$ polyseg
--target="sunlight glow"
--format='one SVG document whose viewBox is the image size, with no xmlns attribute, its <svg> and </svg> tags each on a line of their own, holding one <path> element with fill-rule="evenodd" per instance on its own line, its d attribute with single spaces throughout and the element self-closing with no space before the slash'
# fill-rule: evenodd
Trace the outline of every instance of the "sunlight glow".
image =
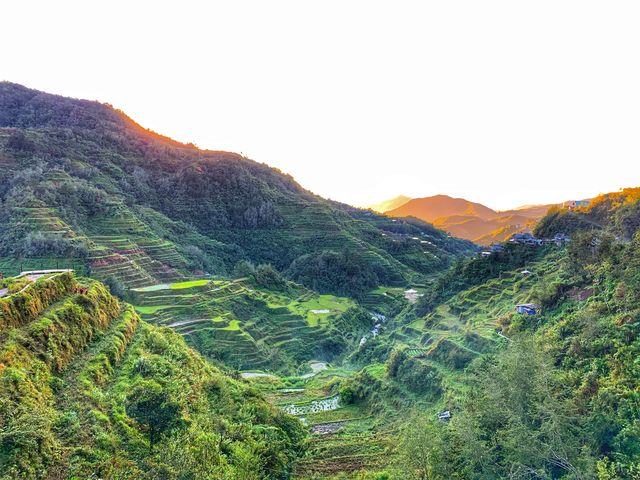
<svg viewBox="0 0 640 480">
<path fill-rule="evenodd" d="M 375 202 L 398 195 L 425 196 L 440 193 L 463 197 L 498 208 L 582 198 L 640 183 L 640 65 L 638 61 L 640 6 L 637 2 L 551 1 L 490 1 L 416 2 L 341 1 L 131 2 L 25 1 L 4 3 L 0 78 L 49 92 L 111 103 L 148 129 L 205 148 L 235 151 L 292 174 L 304 187 L 324 196 L 355 204 Z"/>
</svg>

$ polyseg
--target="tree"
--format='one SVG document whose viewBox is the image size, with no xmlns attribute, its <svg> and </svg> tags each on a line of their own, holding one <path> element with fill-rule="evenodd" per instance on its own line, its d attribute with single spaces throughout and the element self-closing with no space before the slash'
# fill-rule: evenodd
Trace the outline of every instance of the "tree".
<svg viewBox="0 0 640 480">
<path fill-rule="evenodd" d="M 445 424 L 420 417 L 412 419 L 406 427 L 399 450 L 399 466 L 408 478 L 419 480 L 433 480 L 463 478 L 482 479 L 506 478 L 517 479 L 592 479 L 596 468 L 594 459 L 591 455 L 587 431 L 581 423 L 569 391 L 565 387 L 550 359 L 531 338 L 513 339 L 508 348 L 493 359 L 486 359 L 475 365 L 475 384 L 461 409 L 453 410 L 453 419 Z"/>
<path fill-rule="evenodd" d="M 123 282 L 115 277 L 111 276 L 104 279 L 104 283 L 109 289 L 112 295 L 114 295 L 122 299 L 124 298 L 126 292 L 126 288 Z"/>
<path fill-rule="evenodd" d="M 397 466 L 404 474 L 402 478 L 409 480 L 448 480 L 454 478 L 458 478 L 452 468 L 452 464 L 448 459 L 451 449 L 447 444 L 445 425 L 436 423 L 427 419 L 423 416 L 417 416 L 410 421 L 403 431 L 401 437 L 402 439 L 398 449 Z"/>
<path fill-rule="evenodd" d="M 534 472 L 542 478 L 591 478 L 590 474 L 595 468 L 589 455 L 584 453 L 589 446 L 570 392 L 561 379 L 551 360 L 531 338 L 525 337 L 511 342 L 506 350 L 500 353 L 494 361 L 485 361 L 479 368 L 477 387 L 467 400 L 463 414 L 453 425 L 458 427 L 457 437 L 466 439 L 462 442 L 472 450 L 483 451 L 482 463 L 467 466 L 473 471 L 480 469 L 490 472 L 489 476 L 500 477 L 529 478 Z M 462 427 L 467 429 L 463 436 Z"/>
<path fill-rule="evenodd" d="M 180 415 L 181 413 L 179 404 L 171 399 L 169 393 L 161 385 L 154 381 L 150 380 L 143 380 L 136 385 L 126 399 L 126 414 L 148 429 L 150 445 L 152 447 L 156 444 L 162 434 L 180 425 L 181 421 Z"/>
</svg>

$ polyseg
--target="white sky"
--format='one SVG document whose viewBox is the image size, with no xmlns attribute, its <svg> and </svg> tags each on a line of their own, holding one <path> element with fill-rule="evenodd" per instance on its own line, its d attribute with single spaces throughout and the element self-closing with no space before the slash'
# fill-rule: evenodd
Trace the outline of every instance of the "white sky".
<svg viewBox="0 0 640 480">
<path fill-rule="evenodd" d="M 54 93 L 109 102 L 145 126 L 165 135 L 206 148 L 236 151 L 292 174 L 302 185 L 324 196 L 355 204 L 374 202 L 403 193 L 412 197 L 446 193 L 504 209 L 523 204 L 554 202 L 640 184 L 640 1 L 385 1 L 183 1 L 101 1 L 3 1 L 0 15 L 0 78 Z"/>
</svg>

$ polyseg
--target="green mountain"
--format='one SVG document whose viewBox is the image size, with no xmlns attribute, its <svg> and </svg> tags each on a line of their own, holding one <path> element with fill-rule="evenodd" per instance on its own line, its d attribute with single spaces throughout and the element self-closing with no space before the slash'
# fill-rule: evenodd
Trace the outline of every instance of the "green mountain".
<svg viewBox="0 0 640 480">
<path fill-rule="evenodd" d="M 8 480 L 17 478 L 34 479 L 100 478 L 119 479 L 250 479 L 287 477 L 293 459 L 302 451 L 304 432 L 300 423 L 270 405 L 246 383 L 215 367 L 185 345 L 180 336 L 167 329 L 158 329 L 142 321 L 131 307 L 121 303 L 100 283 L 67 272 L 2 280 L 0 287 L 8 288 L 0 302 L 0 478 Z"/>
<path fill-rule="evenodd" d="M 632 240 L 640 225 L 640 188 L 626 188 L 619 191 L 600 195 L 591 200 L 588 205 L 577 209 L 554 208 L 538 223 L 534 232 L 539 235 L 552 236 L 558 233 L 571 234 L 576 231 L 585 230 L 606 230 L 619 239 Z"/>
<path fill-rule="evenodd" d="M 428 221 L 450 225 L 470 234 L 492 224 L 482 242 L 505 238 L 522 224 L 548 241 L 529 245 L 510 242 L 480 257 L 472 243 L 452 238 L 420 219 L 384 216 L 317 197 L 277 170 L 231 153 L 204 151 L 149 132 L 107 105 L 52 96 L 3 82 L 0 86 L 0 246 L 0 269 L 8 275 L 29 267 L 73 266 L 79 275 L 57 272 L 0 279 L 0 479 L 295 479 L 299 480 L 514 479 L 635 479 L 640 468 L 640 364 L 640 188 L 600 195 L 578 209 L 534 207 L 504 212 L 444 196 L 411 203 L 431 210 Z"/>
<path fill-rule="evenodd" d="M 564 246 L 551 243 L 543 246 L 506 244 L 503 251 L 459 262 L 424 289 L 413 310 L 405 309 L 394 318 L 383 334 L 366 342 L 351 359 L 362 364 L 362 372 L 342 385 L 355 394 L 355 405 L 371 415 L 389 405 L 399 406 L 406 397 L 399 385 L 421 397 L 411 401 L 416 411 L 403 428 L 393 464 L 388 470 L 389 478 L 533 478 L 567 479 L 582 478 L 633 479 L 640 460 L 640 441 L 637 393 L 640 371 L 635 360 L 640 347 L 640 284 L 638 274 L 640 266 L 640 197 L 636 188 L 597 197 L 589 206 L 577 210 L 553 209 L 536 227 L 540 235 L 570 232 L 572 240 Z M 534 314 L 517 313 L 516 304 L 534 304 Z M 450 412 L 450 420 L 438 420 L 436 413 Z"/>
<path fill-rule="evenodd" d="M 103 280 L 112 277 L 130 287 L 141 287 L 168 281 L 177 281 L 197 271 L 230 276 L 240 260 L 269 264 L 322 293 L 360 294 L 381 284 L 398 285 L 419 281 L 450 264 L 454 259 L 474 251 L 472 243 L 454 239 L 424 222 L 397 220 L 391 221 L 370 212 L 327 201 L 305 190 L 286 174 L 233 153 L 200 150 L 143 129 L 121 112 L 100 103 L 58 97 L 6 82 L 0 84 L 0 164 L 4 172 L 0 182 L 0 256 L 5 257 L 5 271 L 14 272 L 22 265 L 85 264 L 92 276 Z"/>
</svg>

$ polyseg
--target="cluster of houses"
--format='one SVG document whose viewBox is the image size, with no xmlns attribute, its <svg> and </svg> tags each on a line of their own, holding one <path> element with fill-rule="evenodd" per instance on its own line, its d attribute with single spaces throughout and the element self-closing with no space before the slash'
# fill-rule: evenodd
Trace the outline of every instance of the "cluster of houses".
<svg viewBox="0 0 640 480">
<path fill-rule="evenodd" d="M 520 232 L 522 233 L 517 233 L 510 237 L 508 241 L 511 244 L 516 244 L 531 245 L 535 246 L 542 245 L 545 243 L 543 239 L 539 238 L 528 232 Z"/>
<path fill-rule="evenodd" d="M 514 235 L 509 239 L 509 243 L 516 244 L 535 245 L 554 244 L 558 246 L 562 246 L 570 242 L 570 237 L 563 233 L 558 233 L 552 238 L 536 238 L 533 234 L 525 232 L 526 233 L 518 233 Z"/>
<path fill-rule="evenodd" d="M 520 232 L 522 233 L 517 233 L 510 237 L 507 243 L 514 245 L 520 245 L 539 246 L 553 244 L 559 247 L 563 246 L 570 242 L 570 237 L 563 233 L 558 233 L 552 238 L 539 238 L 528 232 Z M 495 253 L 504 251 L 504 244 L 493 244 L 488 249 L 481 252 L 480 257 L 488 257 Z"/>
</svg>

